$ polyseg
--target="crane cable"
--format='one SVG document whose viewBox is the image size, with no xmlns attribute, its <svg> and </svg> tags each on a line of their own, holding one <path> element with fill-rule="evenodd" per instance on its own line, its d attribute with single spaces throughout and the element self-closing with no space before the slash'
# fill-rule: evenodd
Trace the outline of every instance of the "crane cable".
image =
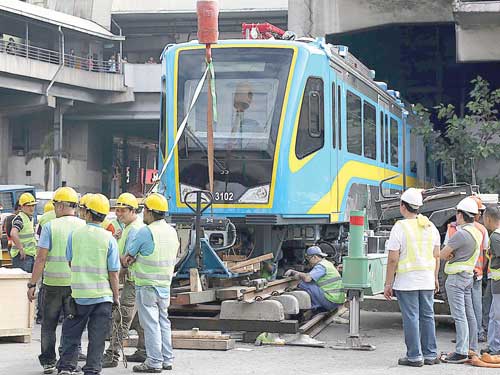
<svg viewBox="0 0 500 375">
<path fill-rule="evenodd" d="M 192 111 L 201 92 L 207 76 L 209 70 L 214 68 L 207 64 L 206 68 L 200 80 L 197 85 L 191 102 L 187 113 L 179 127 L 174 143 L 163 166 L 161 171 L 150 188 L 147 193 L 148 195 L 152 192 L 155 187 L 161 180 L 161 178 L 165 172 L 168 165 L 171 160 L 178 143 L 182 136 L 187 125 L 188 120 L 189 116 Z M 167 105 L 164 102 L 163 105 Z"/>
</svg>

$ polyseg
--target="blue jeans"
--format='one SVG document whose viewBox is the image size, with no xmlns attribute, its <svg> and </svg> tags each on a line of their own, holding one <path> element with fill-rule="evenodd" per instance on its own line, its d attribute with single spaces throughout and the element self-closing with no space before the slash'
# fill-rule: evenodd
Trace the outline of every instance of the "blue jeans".
<svg viewBox="0 0 500 375">
<path fill-rule="evenodd" d="M 484 330 L 489 330 L 489 315 L 491 310 L 492 302 L 492 297 L 491 284 L 492 280 L 488 278 L 486 285 L 486 286 L 483 292 L 483 300 L 482 309 L 483 313 L 482 324 Z"/>
<path fill-rule="evenodd" d="M 145 362 L 147 366 L 154 368 L 162 368 L 162 364 L 169 365 L 173 364 L 173 356 L 171 330 L 171 324 L 168 318 L 168 308 L 170 301 L 169 296 L 165 297 L 160 297 L 154 287 L 137 287 L 136 292 L 136 303 L 138 310 L 140 323 L 144 331 L 146 351 L 147 358 Z"/>
<path fill-rule="evenodd" d="M 489 318 L 488 335 L 488 346 L 490 350 L 496 354 L 500 351 L 500 294 L 492 294 L 492 301 Z"/>
<path fill-rule="evenodd" d="M 478 336 L 485 334 L 482 324 L 482 314 L 483 316 L 482 307 L 482 280 L 474 280 L 472 288 L 472 302 L 476 321 Z"/>
<path fill-rule="evenodd" d="M 311 298 L 311 306 L 313 310 L 319 309 L 323 309 L 327 311 L 332 311 L 338 308 L 339 304 L 330 301 L 325 297 L 324 293 L 321 289 L 315 282 L 311 282 L 307 283 L 301 280 L 297 287 L 307 292 Z"/>
<path fill-rule="evenodd" d="M 478 351 L 478 345 L 477 324 L 472 301 L 472 290 L 473 280 L 472 276 L 465 276 L 458 274 L 448 275 L 445 285 L 449 304 L 452 316 L 455 322 L 456 334 L 456 351 L 458 354 L 467 355 L 469 350 Z"/>
<path fill-rule="evenodd" d="M 12 259 L 12 268 L 19 268 L 25 271 L 25 272 L 32 273 L 33 268 L 34 264 L 34 257 L 32 256 L 26 255 L 25 259 L 21 261 L 20 253 L 13 258 Z"/>
<path fill-rule="evenodd" d="M 426 290 L 404 291 L 396 290 L 395 292 L 402 315 L 404 333 L 407 350 L 406 358 L 410 361 L 421 361 L 424 359 L 433 359 L 437 358 L 437 348 L 433 305 L 434 303 L 434 290 Z"/>
<path fill-rule="evenodd" d="M 63 370 L 75 371 L 79 352 L 78 348 L 82 334 L 87 325 L 89 342 L 88 344 L 86 365 L 82 368 L 85 375 L 93 375 L 100 374 L 102 367 L 102 359 L 105 346 L 105 338 L 109 334 L 111 326 L 112 310 L 112 302 L 103 302 L 98 304 L 88 305 L 84 305 L 76 304 L 76 316 L 72 319 L 65 319 L 62 328 L 62 340 L 63 347 L 60 359 L 57 365 L 59 372 Z"/>
</svg>

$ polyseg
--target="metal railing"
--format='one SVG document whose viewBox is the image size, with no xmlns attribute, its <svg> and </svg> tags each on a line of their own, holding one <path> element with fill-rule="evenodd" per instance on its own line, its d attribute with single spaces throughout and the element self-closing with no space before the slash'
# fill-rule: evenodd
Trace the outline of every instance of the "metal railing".
<svg viewBox="0 0 500 375">
<path fill-rule="evenodd" d="M 58 65 L 61 65 L 63 60 L 60 52 L 24 44 L 16 42 L 12 40 L 8 41 L 0 39 L 0 53 L 4 53 L 17 56 Z M 118 73 L 122 71 L 120 62 L 113 60 L 105 61 L 89 56 L 87 58 L 65 53 L 64 56 L 64 66 L 76 69 L 95 72 Z"/>
</svg>

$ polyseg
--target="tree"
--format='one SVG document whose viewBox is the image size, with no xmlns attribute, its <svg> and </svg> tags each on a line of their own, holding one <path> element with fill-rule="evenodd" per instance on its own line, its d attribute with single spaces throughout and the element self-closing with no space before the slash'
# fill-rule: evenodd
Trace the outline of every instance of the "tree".
<svg viewBox="0 0 500 375">
<path fill-rule="evenodd" d="M 454 106 L 441 104 L 435 107 L 438 120 L 443 122 L 445 127 L 443 132 L 436 132 L 432 123 L 429 118 L 429 112 L 419 105 L 414 108 L 422 118 L 423 126 L 419 128 L 418 133 L 423 136 L 425 143 L 431 146 L 432 152 L 430 156 L 432 160 L 444 162 L 448 167 L 454 158 L 457 181 L 471 182 L 471 163 L 478 164 L 488 159 L 500 160 L 500 119 L 498 110 L 500 106 L 500 89 L 491 90 L 488 82 L 479 76 L 471 81 L 473 87 L 469 94 L 470 101 L 465 105 L 466 113 L 461 117 L 457 114 Z M 489 177 L 478 181 L 482 191 L 496 193 L 500 192 L 500 167 L 498 163 L 493 163 L 495 170 L 488 171 Z M 450 181 L 452 173 L 450 166 L 445 171 L 445 175 Z"/>
</svg>

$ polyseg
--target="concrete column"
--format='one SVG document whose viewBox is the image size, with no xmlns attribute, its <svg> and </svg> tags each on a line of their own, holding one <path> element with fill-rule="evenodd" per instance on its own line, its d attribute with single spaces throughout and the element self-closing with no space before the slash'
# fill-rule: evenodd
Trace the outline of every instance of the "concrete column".
<svg viewBox="0 0 500 375">
<path fill-rule="evenodd" d="M 4 117 L 0 117 L 0 184 L 8 184 L 8 158 L 10 149 L 10 145 L 9 122 L 8 118 Z"/>
<path fill-rule="evenodd" d="M 63 114 L 61 105 L 58 102 L 54 111 L 53 124 L 53 149 L 54 155 L 58 155 L 57 160 L 58 160 L 57 164 L 54 168 L 53 173 L 53 177 L 52 181 L 53 185 L 53 190 L 61 186 L 62 176 L 62 154 L 61 156 L 62 148 Z"/>
</svg>

